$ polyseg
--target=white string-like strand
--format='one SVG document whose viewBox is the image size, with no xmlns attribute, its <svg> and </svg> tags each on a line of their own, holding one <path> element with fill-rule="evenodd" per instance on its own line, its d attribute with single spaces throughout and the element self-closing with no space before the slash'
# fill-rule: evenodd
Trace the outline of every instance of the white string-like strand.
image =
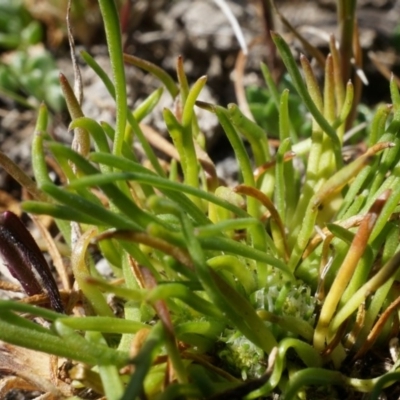
<svg viewBox="0 0 400 400">
<path fill-rule="evenodd" d="M 244 55 L 248 55 L 248 48 L 244 37 L 243 32 L 239 24 L 237 19 L 230 8 L 225 0 L 213 0 L 215 4 L 219 7 L 224 14 L 228 20 L 232 28 Z"/>
</svg>

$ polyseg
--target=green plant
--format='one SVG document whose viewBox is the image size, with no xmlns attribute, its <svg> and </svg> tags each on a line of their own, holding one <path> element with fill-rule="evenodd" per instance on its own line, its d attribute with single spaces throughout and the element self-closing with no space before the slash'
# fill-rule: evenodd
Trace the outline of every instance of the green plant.
<svg viewBox="0 0 400 400">
<path fill-rule="evenodd" d="M 9 61 L 10 62 L 0 64 L 0 92 L 26 106 L 37 108 L 42 100 L 51 105 L 52 111 L 61 111 L 65 108 L 65 104 L 58 80 L 58 71 L 53 57 L 46 49 L 40 49 L 37 53 L 30 54 L 28 50 L 15 51 Z M 27 102 L 21 93 L 30 97 Z"/>
<path fill-rule="evenodd" d="M 21 1 L 4 0 L 0 6 L 0 23 L 1 27 L 0 36 L 0 47 L 8 49 L 25 48 L 40 42 L 42 37 L 42 31 L 40 25 L 37 21 L 33 20 L 23 5 Z"/>
<path fill-rule="evenodd" d="M 325 64 L 325 85 L 321 93 L 307 58 L 301 58 L 304 81 L 287 45 L 277 33 L 271 34 L 300 98 L 313 117 L 311 139 L 292 143 L 288 89 L 280 93 L 267 78 L 279 113 L 279 149 L 272 157 L 264 130 L 243 115 L 236 105 L 225 107 L 196 101 L 207 78 L 202 77 L 190 88 L 180 58 L 177 63 L 178 86 L 161 68 L 122 53 L 117 14 L 113 1 L 99 0 L 104 21 L 113 72 L 113 82 L 86 52 L 81 55 L 98 74 L 117 103 L 116 128 L 85 118 L 66 78 L 60 77 L 75 133 L 72 149 L 56 142 L 47 135 L 47 108 L 41 106 L 32 145 L 32 160 L 36 184 L 2 154 L 1 163 L 29 192 L 34 200 L 23 203 L 25 212 L 53 215 L 70 251 L 72 275 L 80 291 L 77 295 L 64 280 L 66 314 L 12 301 L 1 301 L 0 340 L 75 361 L 69 376 L 110 399 L 237 398 L 252 399 L 282 392 L 287 399 L 333 396 L 338 385 L 349 394 L 370 392 L 378 399 L 380 390 L 398 380 L 398 360 L 394 360 L 388 371 L 363 377 L 355 376 L 355 359 L 360 359 L 373 346 L 385 352 L 385 343 L 398 334 L 397 280 L 400 257 L 398 223 L 400 142 L 398 138 L 400 119 L 400 95 L 393 81 L 390 85 L 394 105 L 379 108 L 371 125 L 365 153 L 344 166 L 342 147 L 345 124 L 353 105 L 353 85 L 341 82 L 340 57 L 332 40 L 331 53 Z M 151 112 L 161 93 L 156 91 L 132 113 L 127 107 L 124 68 L 124 60 L 156 75 L 174 99 L 179 95 L 177 111 L 164 110 L 165 122 L 179 156 L 182 180 L 174 162 L 164 171 L 141 130 L 140 120 Z M 213 164 L 199 144 L 201 137 L 194 110 L 196 105 L 216 114 L 234 150 L 242 175 L 242 183 L 234 188 L 221 187 Z M 117 281 L 108 281 L 98 276 L 88 249 L 94 245 L 111 265 Z M 57 161 L 67 183 L 61 187 L 50 181 L 46 158 L 49 154 Z M 115 316 L 104 294 L 111 293 L 124 300 L 123 318 Z M 134 136 L 141 142 L 151 167 L 143 167 L 132 150 Z M 256 174 L 242 140 L 246 137 L 253 152 Z M 69 315 L 76 302 L 80 303 L 81 317 Z M 303 162 L 304 174 L 295 170 L 294 156 Z M 41 317 L 47 324 L 33 323 L 28 316 Z M 76 394 L 69 386 L 60 396 Z"/>
<path fill-rule="evenodd" d="M 58 80 L 58 73 L 53 56 L 46 50 L 39 45 L 42 39 L 42 26 L 30 16 L 21 1 L 7 0 L 0 5 L 0 49 L 13 50 L 0 59 L 0 92 L 28 107 L 37 107 L 42 100 L 48 103 L 53 111 L 61 111 L 65 106 Z M 30 96 L 39 101 L 36 105 L 34 101 L 25 98 Z"/>
</svg>

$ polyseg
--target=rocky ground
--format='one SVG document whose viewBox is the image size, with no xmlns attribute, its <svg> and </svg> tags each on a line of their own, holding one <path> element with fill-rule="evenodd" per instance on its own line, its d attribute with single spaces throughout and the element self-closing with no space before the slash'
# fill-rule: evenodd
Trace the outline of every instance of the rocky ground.
<svg viewBox="0 0 400 400">
<path fill-rule="evenodd" d="M 235 64 L 240 48 L 227 19 L 212 0 L 152 0 L 138 0 L 129 7 L 121 9 L 124 34 L 125 51 L 155 63 L 173 74 L 177 57 L 182 54 L 188 79 L 192 83 L 203 74 L 208 76 L 207 86 L 202 95 L 201 99 L 223 105 L 237 101 L 235 90 Z M 400 65 L 398 53 L 400 28 L 398 24 L 400 11 L 400 0 L 360 0 L 357 13 L 362 47 L 364 51 L 364 69 L 370 83 L 365 87 L 363 100 L 369 104 L 375 104 L 380 101 L 389 101 L 389 90 L 387 81 L 371 60 L 376 60 L 388 71 L 398 72 Z M 295 51 L 304 52 L 297 40 L 288 32 L 276 16 L 269 21 L 270 10 L 263 9 L 259 0 L 229 0 L 228 4 L 241 25 L 246 41 L 249 45 L 249 55 L 244 70 L 243 84 L 264 86 L 259 69 L 259 62 L 263 61 L 276 68 L 276 76 L 280 75 L 280 64 L 268 43 L 266 27 L 282 33 Z M 301 1 L 275 1 L 281 13 L 312 43 L 327 52 L 327 34 L 337 33 L 335 0 Z M 36 112 L 22 108 L 4 96 L 0 94 L 0 134 L 1 150 L 28 169 L 31 134 L 33 130 Z M 47 45 L 56 58 L 59 69 L 72 80 L 72 70 L 65 32 L 63 7 L 58 7 L 57 14 L 46 7 L 46 1 L 27 1 L 33 13 L 45 24 L 47 31 Z M 93 1 L 87 0 L 89 12 L 72 22 L 77 44 L 77 50 L 85 49 L 95 56 L 97 61 L 108 71 L 109 67 L 99 13 Z M 83 106 L 85 114 L 98 120 L 113 121 L 115 112 L 113 103 L 97 76 L 81 61 L 80 65 L 83 78 L 85 96 Z M 127 67 L 130 103 L 136 104 L 158 86 L 158 82 L 149 75 L 134 67 Z M 201 122 L 214 158 L 224 158 L 229 152 L 224 141 L 218 141 L 220 131 L 215 120 L 205 112 Z M 51 132 L 62 140 L 70 140 L 70 135 L 66 130 L 68 115 L 63 114 L 54 116 Z M 166 129 L 158 112 L 147 122 L 162 134 Z M 0 187 L 13 195 L 15 187 L 6 175 L 0 173 Z M 159 107 L 171 106 L 167 95 Z"/>
<path fill-rule="evenodd" d="M 237 0 L 227 2 L 239 22 L 249 48 L 249 54 L 243 67 L 244 77 L 238 76 L 239 68 L 235 69 L 240 48 L 226 17 L 212 1 L 197 0 L 161 1 L 148 2 L 144 0 L 136 2 L 130 12 L 134 23 L 127 24 L 125 35 L 125 48 L 126 52 L 151 61 L 162 67 L 175 76 L 175 67 L 177 56 L 182 55 L 184 59 L 185 70 L 191 83 L 203 75 L 207 75 L 208 79 L 206 88 L 202 95 L 202 99 L 223 105 L 240 101 L 235 83 L 246 86 L 253 85 L 264 87 L 259 68 L 260 61 L 266 62 L 274 71 L 277 77 L 281 76 L 283 69 L 271 45 L 268 33 L 271 28 L 283 34 L 297 54 L 303 53 L 307 54 L 293 34 L 287 31 L 281 20 L 268 9 L 264 9 L 260 0 Z M 390 102 L 387 80 L 377 68 L 396 73 L 400 68 L 398 28 L 400 1 L 391 0 L 364 0 L 359 2 L 357 16 L 360 32 L 360 40 L 364 55 L 363 69 L 369 81 L 363 92 L 363 102 L 372 105 L 381 101 Z M 282 15 L 308 40 L 326 54 L 329 34 L 338 35 L 335 0 L 302 1 L 278 1 L 276 3 Z M 134 68 L 127 68 L 132 102 L 138 102 L 158 86 L 158 82 L 146 73 Z M 203 129 L 208 137 L 210 147 L 216 144 L 219 131 L 216 121 L 206 112 L 201 120 Z M 92 100 L 89 93 L 98 93 L 102 90 L 91 72 L 87 72 L 86 107 L 89 113 L 96 102 Z M 152 120 L 146 121 L 163 133 L 166 127 L 157 113 Z M 107 66 L 107 56 L 100 45 L 92 50 L 99 52 L 99 56 Z M 162 102 L 160 109 L 171 104 Z M 220 148 L 216 145 L 217 151 L 215 157 L 220 153 Z M 112 112 L 112 104 L 108 104 L 108 109 Z M 91 91 L 91 81 L 95 87 Z M 95 118 L 97 111 L 93 109 Z"/>
</svg>

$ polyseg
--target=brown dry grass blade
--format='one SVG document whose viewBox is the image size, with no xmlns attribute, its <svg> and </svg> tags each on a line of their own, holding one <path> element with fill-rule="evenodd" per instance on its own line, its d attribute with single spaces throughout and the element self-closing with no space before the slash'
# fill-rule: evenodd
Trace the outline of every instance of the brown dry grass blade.
<svg viewBox="0 0 400 400">
<path fill-rule="evenodd" d="M 302 258 L 304 259 L 308 257 L 322 241 L 328 238 L 333 238 L 334 235 L 330 231 L 328 227 L 324 227 L 320 233 L 318 233 L 312 238 L 304 252 Z M 365 216 L 363 215 L 355 215 L 343 221 L 336 221 L 334 224 L 341 226 L 343 228 L 348 229 L 359 226 Z"/>
<path fill-rule="evenodd" d="M 46 294 L 38 294 L 27 297 L 22 298 L 19 302 L 23 303 L 43 307 L 48 307 L 51 305 L 49 296 Z M 60 292 L 60 296 L 62 300 L 63 304 L 76 304 L 76 303 L 80 296 L 80 292 L 67 292 L 62 290 Z M 66 309 L 69 310 L 73 308 L 67 306 Z"/>
<path fill-rule="evenodd" d="M 270 3 L 278 17 L 288 30 L 292 32 L 295 36 L 302 44 L 305 50 L 312 56 L 316 59 L 322 70 L 325 68 L 325 58 L 322 52 L 314 46 L 309 43 L 298 31 L 280 12 L 276 5 L 274 0 L 270 0 Z"/>
<path fill-rule="evenodd" d="M 66 77 L 61 73 L 59 75 L 59 80 L 62 91 L 65 98 L 68 110 L 72 120 L 85 116 L 84 115 L 80 105 L 79 101 L 69 83 Z M 72 144 L 72 148 L 80 154 L 86 157 L 90 150 L 90 139 L 89 135 L 85 129 L 80 128 L 76 128 L 74 131 L 74 135 Z"/>
<path fill-rule="evenodd" d="M 396 82 L 397 86 L 400 87 L 400 78 L 393 74 L 393 72 L 382 63 L 376 53 L 372 51 L 369 51 L 368 54 L 369 59 L 370 59 L 379 72 L 389 81 L 393 78 Z"/>
<path fill-rule="evenodd" d="M 141 123 L 140 126 L 146 138 L 151 145 L 159 150 L 171 158 L 180 161 L 179 153 L 173 145 L 165 138 L 158 132 L 147 124 Z"/>
<path fill-rule="evenodd" d="M 320 353 L 322 357 L 328 357 L 333 351 L 341 342 L 342 338 L 345 333 L 347 325 L 347 321 L 345 321 L 336 332 L 334 336 L 329 343 L 321 353 Z"/>
<path fill-rule="evenodd" d="M 253 172 L 253 177 L 257 180 L 269 169 L 275 167 L 277 161 L 278 160 L 274 159 L 257 167 Z M 283 157 L 283 162 L 287 162 L 293 159 L 296 155 L 296 153 L 292 151 L 288 151 L 290 152 L 285 153 Z"/>
<path fill-rule="evenodd" d="M 145 284 L 141 270 L 139 263 L 132 257 L 130 256 L 128 256 L 128 261 L 131 268 L 133 274 L 139 287 L 143 289 L 144 287 L 145 289 Z"/>
<path fill-rule="evenodd" d="M 70 49 L 72 63 L 74 74 L 74 92 L 77 99 L 80 105 L 82 104 L 83 96 L 82 83 L 82 79 L 79 67 L 76 59 L 75 46 L 75 42 L 74 37 L 72 32 L 70 16 L 71 8 L 71 0 L 68 0 L 67 10 L 66 17 L 66 22 L 68 38 Z"/>
<path fill-rule="evenodd" d="M 10 176 L 16 180 L 22 187 L 26 189 L 31 196 L 36 200 L 46 201 L 48 199 L 47 195 L 37 188 L 37 184 L 14 162 L 10 159 L 7 155 L 0 151 L 0 164 Z"/>
<path fill-rule="evenodd" d="M 352 360 L 356 360 L 362 357 L 373 345 L 378 338 L 384 326 L 389 318 L 396 310 L 400 305 L 400 296 L 395 300 L 388 306 L 386 310 L 384 310 L 377 321 L 361 347 Z"/>
<path fill-rule="evenodd" d="M 6 281 L 0 280 L 0 290 L 3 290 L 17 293 L 22 291 L 22 289 L 20 285 L 12 283 Z"/>
<path fill-rule="evenodd" d="M 316 299 L 322 303 L 325 297 L 325 278 L 333 261 L 333 257 L 329 256 L 331 249 L 330 244 L 333 238 L 333 235 L 329 236 L 326 236 L 323 243 L 319 273 L 318 286 L 315 295 Z"/>
<path fill-rule="evenodd" d="M 71 286 L 68 272 L 65 264 L 58 248 L 54 240 L 48 230 L 41 221 L 40 218 L 34 216 L 30 216 L 38 228 L 47 246 L 47 250 L 52 258 L 53 264 L 61 280 L 62 286 L 67 291 L 71 290 Z"/>
<path fill-rule="evenodd" d="M 237 103 L 243 114 L 248 118 L 254 122 L 254 118 L 252 114 L 247 100 L 245 87 L 244 82 L 244 73 L 247 61 L 248 56 L 242 52 L 244 51 L 239 51 L 236 60 L 234 68 L 234 87 Z M 261 38 L 256 38 L 250 43 L 249 48 L 250 48 L 257 44 L 261 41 Z"/>
<path fill-rule="evenodd" d="M 359 307 L 357 313 L 356 319 L 351 331 L 350 332 L 347 336 L 345 343 L 344 342 L 345 347 L 350 348 L 354 345 L 357 339 L 357 337 L 362 329 L 364 325 L 366 312 L 365 307 L 365 302 L 363 302 Z"/>
</svg>

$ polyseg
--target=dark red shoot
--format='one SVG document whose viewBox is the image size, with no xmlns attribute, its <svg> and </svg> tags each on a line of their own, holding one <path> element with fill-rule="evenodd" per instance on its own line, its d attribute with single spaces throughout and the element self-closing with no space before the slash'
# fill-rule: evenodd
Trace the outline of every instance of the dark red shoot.
<svg viewBox="0 0 400 400">
<path fill-rule="evenodd" d="M 17 216 L 9 210 L 0 214 L 0 253 L 9 271 L 20 283 L 26 293 L 30 296 L 41 294 L 46 294 L 49 299 L 51 307 L 58 312 L 64 313 L 64 309 L 56 282 L 42 253 L 32 236 Z"/>
</svg>

